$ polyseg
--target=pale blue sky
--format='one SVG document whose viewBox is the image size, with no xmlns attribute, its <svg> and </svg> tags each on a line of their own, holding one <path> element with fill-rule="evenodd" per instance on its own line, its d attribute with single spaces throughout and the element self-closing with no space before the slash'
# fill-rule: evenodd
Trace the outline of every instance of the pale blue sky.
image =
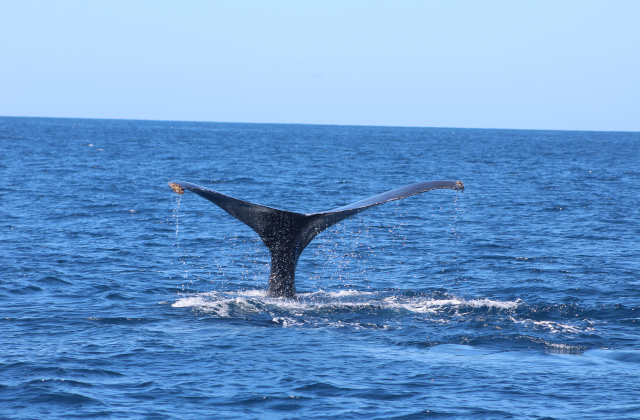
<svg viewBox="0 0 640 420">
<path fill-rule="evenodd" d="M 318 1 L 227 1 L 223 2 L 101 1 L 0 1 L 0 116 L 26 116 L 246 122 L 497 128 L 640 131 L 640 1 Z"/>
</svg>

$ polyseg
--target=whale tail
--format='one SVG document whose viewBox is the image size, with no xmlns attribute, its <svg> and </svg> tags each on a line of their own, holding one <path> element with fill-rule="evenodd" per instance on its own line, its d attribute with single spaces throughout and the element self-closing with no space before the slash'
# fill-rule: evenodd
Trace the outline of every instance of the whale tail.
<svg viewBox="0 0 640 420">
<path fill-rule="evenodd" d="M 464 184 L 460 181 L 433 181 L 407 185 L 348 205 L 324 212 L 304 214 L 281 210 L 236 199 L 198 185 L 182 181 L 172 181 L 168 184 L 176 193 L 181 194 L 188 190 L 212 202 L 251 228 L 259 235 L 271 254 L 271 268 L 268 289 L 269 296 L 291 298 L 295 297 L 295 271 L 300 255 L 313 238 L 326 229 L 345 219 L 377 205 L 436 189 L 450 189 L 464 191 Z"/>
</svg>

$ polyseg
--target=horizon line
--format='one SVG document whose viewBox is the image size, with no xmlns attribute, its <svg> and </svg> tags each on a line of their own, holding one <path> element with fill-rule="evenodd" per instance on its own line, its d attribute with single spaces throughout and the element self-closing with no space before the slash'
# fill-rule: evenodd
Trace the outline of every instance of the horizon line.
<svg viewBox="0 0 640 420">
<path fill-rule="evenodd" d="M 499 130 L 522 131 L 557 131 L 580 132 L 619 133 L 640 133 L 640 131 L 622 130 L 600 130 L 578 129 L 551 129 L 529 128 L 506 128 L 484 127 L 461 127 L 439 126 L 414 126 L 392 125 L 354 124 L 305 123 L 258 122 L 224 121 L 173 120 L 148 119 L 132 118 L 107 118 L 85 117 L 60 117 L 38 116 L 22 116 L 0 115 L 0 118 L 23 118 L 46 119 L 92 120 L 117 121 L 136 121 L 159 122 L 172 123 L 170 122 L 183 123 L 202 123 L 225 124 L 253 124 L 276 125 L 298 125 L 321 126 L 352 127 L 385 127 L 389 128 L 444 129 L 479 130 Z"/>
</svg>

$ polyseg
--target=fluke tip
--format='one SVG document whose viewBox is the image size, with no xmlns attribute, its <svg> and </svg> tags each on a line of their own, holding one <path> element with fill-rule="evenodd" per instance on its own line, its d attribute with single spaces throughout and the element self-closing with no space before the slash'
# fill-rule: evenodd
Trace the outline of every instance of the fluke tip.
<svg viewBox="0 0 640 420">
<path fill-rule="evenodd" d="M 169 183 L 168 185 L 170 186 L 173 191 L 179 195 L 183 195 L 185 191 L 183 187 L 180 185 L 176 183 Z"/>
</svg>

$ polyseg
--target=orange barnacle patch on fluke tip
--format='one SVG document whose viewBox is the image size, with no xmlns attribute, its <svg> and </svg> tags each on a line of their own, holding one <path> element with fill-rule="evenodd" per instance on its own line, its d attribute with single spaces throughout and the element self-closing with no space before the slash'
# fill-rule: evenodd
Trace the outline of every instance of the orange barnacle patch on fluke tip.
<svg viewBox="0 0 640 420">
<path fill-rule="evenodd" d="M 173 191 L 179 195 L 185 194 L 184 193 L 184 188 L 178 184 L 174 183 L 169 184 Z"/>
<path fill-rule="evenodd" d="M 456 184 L 458 188 L 455 189 L 460 190 L 463 192 L 464 192 L 464 186 L 463 182 L 458 180 L 457 182 L 456 180 Z"/>
</svg>

